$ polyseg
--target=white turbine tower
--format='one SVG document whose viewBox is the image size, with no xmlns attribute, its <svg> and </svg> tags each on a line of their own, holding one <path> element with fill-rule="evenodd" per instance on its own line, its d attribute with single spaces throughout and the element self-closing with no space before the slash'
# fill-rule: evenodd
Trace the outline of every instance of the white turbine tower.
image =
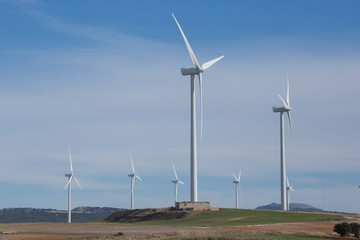
<svg viewBox="0 0 360 240">
<path fill-rule="evenodd" d="M 64 189 L 68 188 L 68 223 L 71 223 L 71 183 L 72 179 L 74 179 L 78 185 L 81 190 L 81 187 L 73 172 L 72 163 L 71 153 L 69 148 L 68 148 L 70 163 L 70 174 L 65 174 L 65 178 L 66 176 L 68 179 L 68 181 Z"/>
<path fill-rule="evenodd" d="M 288 177 L 286 178 L 287 182 L 286 192 L 287 200 L 287 210 L 290 210 L 290 191 L 294 191 L 293 187 L 289 184 L 289 182 Z"/>
<path fill-rule="evenodd" d="M 241 198 L 242 198 L 240 186 L 241 171 L 240 170 L 238 177 L 235 176 L 235 174 L 232 174 L 235 179 L 233 182 L 234 184 L 235 182 L 235 204 L 237 210 L 238 208 L 238 196 L 240 191 L 240 194 Z"/>
<path fill-rule="evenodd" d="M 183 182 L 179 180 L 177 175 L 175 167 L 173 162 L 172 160 L 172 165 L 174 170 L 175 178 L 176 179 L 171 182 L 174 183 L 174 203 L 176 206 L 177 199 L 178 183 L 183 184 L 184 184 Z"/>
<path fill-rule="evenodd" d="M 135 177 L 139 179 L 141 182 L 142 180 L 135 172 L 133 161 L 132 157 L 130 152 L 129 152 L 131 163 L 132 169 L 132 173 L 127 175 L 131 178 L 131 207 L 132 211 L 134 208 L 134 187 Z"/>
<path fill-rule="evenodd" d="M 285 184 L 286 178 L 285 157 L 285 151 L 284 130 L 284 112 L 286 112 L 288 117 L 289 122 L 292 136 L 292 140 L 293 138 L 293 131 L 290 112 L 292 108 L 290 107 L 289 100 L 289 81 L 287 78 L 287 89 L 286 102 L 278 93 L 278 97 L 282 100 L 284 106 L 282 107 L 273 107 L 273 112 L 279 112 L 280 114 L 280 158 L 281 162 L 280 166 L 281 170 L 281 209 L 283 210 L 287 210 L 286 195 L 286 182 Z"/>
<path fill-rule="evenodd" d="M 200 66 L 194 53 L 188 41 L 177 20 L 173 13 L 172 15 L 181 33 L 187 47 L 190 56 L 193 63 L 196 66 L 192 68 L 181 68 L 181 72 L 183 76 L 190 75 L 191 82 L 190 80 L 191 89 L 190 93 L 191 97 L 191 130 L 190 153 L 190 158 L 191 180 L 191 186 L 190 201 L 194 202 L 198 202 L 197 179 L 197 154 L 196 131 L 196 115 L 195 92 L 195 75 L 199 76 L 200 105 L 201 116 L 200 142 L 202 139 L 203 113 L 202 106 L 202 73 L 211 66 L 224 57 L 222 56 L 205 63 Z"/>
</svg>

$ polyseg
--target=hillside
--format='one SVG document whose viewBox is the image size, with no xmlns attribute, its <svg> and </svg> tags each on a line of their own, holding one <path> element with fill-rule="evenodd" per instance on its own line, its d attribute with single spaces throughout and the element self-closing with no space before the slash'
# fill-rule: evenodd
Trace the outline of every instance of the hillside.
<svg viewBox="0 0 360 240">
<path fill-rule="evenodd" d="M 29 222 L 67 222 L 67 211 L 62 210 L 50 209 L 21 208 L 6 208 L 0 210 L 0 223 L 6 223 Z M 94 221 L 101 220 L 109 216 L 114 212 L 118 210 L 117 208 L 113 208 L 87 207 L 77 207 L 72 210 L 72 222 L 89 222 Z"/>
<path fill-rule="evenodd" d="M 289 208 L 289 210 L 294 211 L 323 211 L 322 209 L 316 208 L 312 206 L 307 204 L 297 203 L 290 203 Z M 256 209 L 269 210 L 281 210 L 281 205 L 277 203 L 273 203 L 266 205 L 257 207 Z"/>
<path fill-rule="evenodd" d="M 163 220 L 168 220 L 180 218 L 188 216 L 192 214 L 194 212 L 190 211 L 180 211 L 170 208 L 148 208 L 146 209 L 124 210 L 119 210 L 115 212 L 106 218 L 105 217 L 105 221 L 110 222 L 138 222 L 142 221 Z"/>
<path fill-rule="evenodd" d="M 126 223 L 131 222 L 135 225 L 149 225 L 153 226 L 157 225 L 164 226 L 230 226 L 251 225 L 275 223 L 294 222 L 317 221 L 342 220 L 341 216 L 335 214 L 331 214 L 296 212 L 276 211 L 245 209 L 220 209 L 216 211 L 193 211 L 187 212 L 183 211 L 179 211 L 168 209 L 137 209 L 133 210 L 119 210 L 109 217 L 104 221 Z M 183 212 L 184 216 L 178 215 L 176 217 L 176 213 L 181 214 L 179 213 Z"/>
</svg>

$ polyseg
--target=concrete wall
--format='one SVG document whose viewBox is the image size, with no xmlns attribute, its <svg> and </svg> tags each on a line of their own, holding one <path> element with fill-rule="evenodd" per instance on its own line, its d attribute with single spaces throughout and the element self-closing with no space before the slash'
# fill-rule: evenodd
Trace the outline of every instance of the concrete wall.
<svg viewBox="0 0 360 240">
<path fill-rule="evenodd" d="M 179 210 L 209 210 L 210 208 L 210 203 L 208 202 L 176 202 L 176 209 Z"/>
</svg>

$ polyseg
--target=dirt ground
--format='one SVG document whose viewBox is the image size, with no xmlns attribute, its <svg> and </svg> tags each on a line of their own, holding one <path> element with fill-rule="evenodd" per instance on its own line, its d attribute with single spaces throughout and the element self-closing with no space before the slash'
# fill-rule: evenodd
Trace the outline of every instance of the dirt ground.
<svg viewBox="0 0 360 240">
<path fill-rule="evenodd" d="M 53 239 L 76 238 L 83 237 L 83 239 L 124 239 L 128 240 L 147 239 L 166 239 L 171 237 L 180 239 L 195 236 L 222 236 L 226 233 L 228 236 L 238 234 L 281 234 L 304 236 L 312 236 L 327 237 L 331 239 L 338 239 L 338 235 L 333 232 L 333 228 L 336 223 L 341 223 L 338 221 L 320 221 L 316 222 L 280 223 L 274 224 L 270 224 L 226 227 L 185 227 L 151 226 L 126 226 L 115 223 L 74 223 L 70 224 L 64 223 L 44 223 L 0 224 L 0 240 L 23 239 Z M 348 222 L 359 222 L 359 216 L 352 214 L 344 214 L 343 216 L 349 219 Z"/>
</svg>

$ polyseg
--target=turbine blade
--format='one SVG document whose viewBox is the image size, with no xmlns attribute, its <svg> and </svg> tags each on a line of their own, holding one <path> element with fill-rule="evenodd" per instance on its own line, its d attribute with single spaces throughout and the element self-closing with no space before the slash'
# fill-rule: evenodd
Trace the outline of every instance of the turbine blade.
<svg viewBox="0 0 360 240">
<path fill-rule="evenodd" d="M 232 174 L 236 181 L 238 181 L 238 180 L 234 173 L 232 173 Z"/>
<path fill-rule="evenodd" d="M 183 182 L 179 180 L 178 179 L 178 183 L 183 184 L 184 186 L 184 182 Z"/>
<path fill-rule="evenodd" d="M 289 121 L 291 131 L 292 139 L 292 140 L 294 144 L 294 139 L 293 130 L 291 118 L 290 111 L 287 111 L 287 113 Z"/>
<path fill-rule="evenodd" d="M 287 77 L 287 94 L 286 99 L 287 101 L 287 105 L 290 106 L 289 99 L 289 83 L 288 74 Z"/>
<path fill-rule="evenodd" d="M 69 180 L 64 188 L 65 190 L 67 188 L 70 183 L 70 182 Z"/>
<path fill-rule="evenodd" d="M 81 190 L 81 185 L 80 184 L 74 175 L 74 179 Z"/>
<path fill-rule="evenodd" d="M 136 174 L 135 173 L 135 177 L 139 179 L 141 181 L 143 180 Z"/>
<path fill-rule="evenodd" d="M 132 170 L 135 175 L 135 171 L 133 162 L 132 157 L 130 152 L 129 150 L 129 154 L 131 162 Z"/>
<path fill-rule="evenodd" d="M 199 83 L 200 99 L 200 106 L 201 118 L 200 135 L 200 142 L 202 142 L 203 126 L 203 111 L 202 94 L 202 73 L 199 73 Z"/>
<path fill-rule="evenodd" d="M 241 173 L 241 171 L 239 171 L 239 174 L 238 181 L 240 181 Z"/>
<path fill-rule="evenodd" d="M 278 94 L 278 96 L 281 100 L 283 103 L 285 108 L 288 108 L 288 106 L 282 97 Z"/>
<path fill-rule="evenodd" d="M 73 172 L 72 163 L 72 159 L 70 149 L 68 146 L 69 159 L 70 161 L 70 170 L 72 174 Z"/>
<path fill-rule="evenodd" d="M 202 63 L 201 69 L 205 71 L 206 69 L 210 67 L 214 64 L 220 60 L 224 57 L 224 55 L 222 56 L 207 62 L 203 64 Z"/>
<path fill-rule="evenodd" d="M 172 15 L 176 23 L 177 24 L 180 31 L 187 47 L 189 54 L 194 65 L 199 69 L 200 69 L 200 66 L 192 49 L 180 25 L 175 17 L 173 13 L 172 14 Z"/>
<path fill-rule="evenodd" d="M 287 186 L 290 187 L 289 181 L 287 176 L 286 180 Z"/>
<path fill-rule="evenodd" d="M 173 161 L 171 161 L 172 163 L 172 167 L 173 165 L 174 173 L 177 181 L 178 179 L 178 178 L 175 167 Z"/>
<path fill-rule="evenodd" d="M 72 178 L 72 176 L 71 176 L 68 181 L 65 187 L 63 188 L 66 189 L 68 187 L 71 182 Z"/>
</svg>

